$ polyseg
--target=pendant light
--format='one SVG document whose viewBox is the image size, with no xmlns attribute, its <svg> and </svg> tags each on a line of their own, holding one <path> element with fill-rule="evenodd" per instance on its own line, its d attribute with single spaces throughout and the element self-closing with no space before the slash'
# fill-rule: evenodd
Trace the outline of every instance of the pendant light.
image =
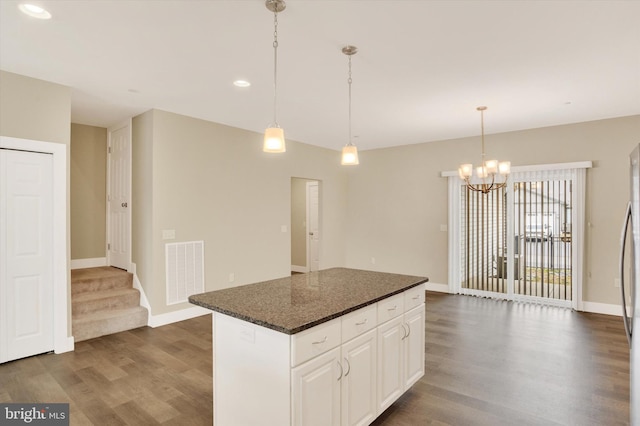
<svg viewBox="0 0 640 426">
<path fill-rule="evenodd" d="M 482 150 L 481 165 L 476 170 L 476 175 L 482 182 L 477 184 L 472 184 L 471 180 L 473 173 L 473 164 L 461 164 L 458 170 L 460 178 L 464 180 L 467 186 L 470 190 L 479 192 L 486 194 L 493 190 L 497 190 L 506 186 L 508 176 L 510 173 L 510 161 L 499 162 L 496 160 L 485 160 L 484 125 L 483 115 L 487 107 L 485 106 L 480 106 L 476 108 L 481 114 L 481 136 Z M 496 175 L 504 177 L 501 182 L 496 180 Z"/>
<path fill-rule="evenodd" d="M 342 148 L 341 165 L 358 165 L 359 163 L 357 147 L 352 142 L 352 132 L 351 107 L 352 101 L 351 90 L 352 82 L 351 59 L 352 56 L 357 53 L 358 49 L 354 46 L 349 45 L 342 48 L 342 53 L 348 56 L 348 89 L 349 107 L 349 136 L 347 145 Z"/>
<path fill-rule="evenodd" d="M 263 151 L 271 153 L 281 153 L 286 151 L 286 148 L 283 129 L 278 125 L 277 118 L 277 63 L 278 35 L 277 31 L 278 23 L 278 13 L 285 9 L 286 5 L 284 0 L 266 0 L 265 5 L 267 9 L 274 13 L 274 39 L 273 43 L 274 53 L 274 77 L 273 84 L 274 88 L 273 105 L 273 121 L 265 131 L 264 138 Z"/>
</svg>

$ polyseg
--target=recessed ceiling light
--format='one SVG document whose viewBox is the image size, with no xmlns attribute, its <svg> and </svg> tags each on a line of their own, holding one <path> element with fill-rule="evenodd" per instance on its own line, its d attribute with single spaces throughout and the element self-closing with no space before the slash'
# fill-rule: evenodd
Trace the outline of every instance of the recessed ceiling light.
<svg viewBox="0 0 640 426">
<path fill-rule="evenodd" d="M 233 82 L 234 85 L 238 87 L 248 87 L 252 84 L 251 83 L 245 80 L 237 80 Z"/>
<path fill-rule="evenodd" d="M 33 4 L 26 3 L 22 3 L 17 6 L 23 13 L 29 16 L 39 19 L 50 19 L 52 16 L 48 11 L 41 7 Z"/>
</svg>

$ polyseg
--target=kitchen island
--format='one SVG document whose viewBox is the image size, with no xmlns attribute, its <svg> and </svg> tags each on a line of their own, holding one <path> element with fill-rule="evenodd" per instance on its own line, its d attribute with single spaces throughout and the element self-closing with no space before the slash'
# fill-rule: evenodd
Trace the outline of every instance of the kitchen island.
<svg viewBox="0 0 640 426">
<path fill-rule="evenodd" d="M 341 268 L 325 270 L 190 296 L 191 303 L 213 310 L 214 406 L 214 424 L 218 426 L 233 425 L 293 425 L 316 424 L 336 425 L 369 424 L 424 374 L 425 283 L 428 278 Z"/>
</svg>

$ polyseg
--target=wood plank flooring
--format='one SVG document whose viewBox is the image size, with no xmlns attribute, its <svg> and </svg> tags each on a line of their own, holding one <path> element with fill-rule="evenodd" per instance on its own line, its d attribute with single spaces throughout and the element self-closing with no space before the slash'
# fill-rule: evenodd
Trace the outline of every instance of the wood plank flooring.
<svg viewBox="0 0 640 426">
<path fill-rule="evenodd" d="M 629 354 L 621 318 L 572 312 L 568 310 L 428 292 L 426 323 L 426 375 L 373 424 L 380 426 L 458 425 L 624 425 L 629 423 Z M 78 343 L 74 352 L 58 355 L 46 354 L 0 365 L 0 402 L 70 402 L 71 425 L 212 425 L 211 320 L 208 315 L 154 329 L 145 327 Z"/>
</svg>

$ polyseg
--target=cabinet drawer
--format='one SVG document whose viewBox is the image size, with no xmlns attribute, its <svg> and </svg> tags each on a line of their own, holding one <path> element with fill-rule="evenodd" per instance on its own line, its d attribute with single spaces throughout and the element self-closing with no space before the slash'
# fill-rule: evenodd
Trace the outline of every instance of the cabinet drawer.
<svg viewBox="0 0 640 426">
<path fill-rule="evenodd" d="M 377 303 L 377 314 L 378 324 L 382 324 L 382 323 L 394 318 L 404 313 L 404 293 L 402 293 L 382 300 Z"/>
<path fill-rule="evenodd" d="M 377 307 L 375 303 L 371 305 L 350 313 L 342 317 L 342 343 L 346 342 L 357 336 L 366 332 L 376 327 L 377 325 Z"/>
<path fill-rule="evenodd" d="M 291 336 L 291 367 L 296 366 L 341 344 L 341 319 L 337 318 L 328 322 L 309 329 Z"/>
<path fill-rule="evenodd" d="M 424 303 L 425 303 L 425 284 L 421 284 L 404 292 L 404 312 L 408 311 Z"/>
</svg>

